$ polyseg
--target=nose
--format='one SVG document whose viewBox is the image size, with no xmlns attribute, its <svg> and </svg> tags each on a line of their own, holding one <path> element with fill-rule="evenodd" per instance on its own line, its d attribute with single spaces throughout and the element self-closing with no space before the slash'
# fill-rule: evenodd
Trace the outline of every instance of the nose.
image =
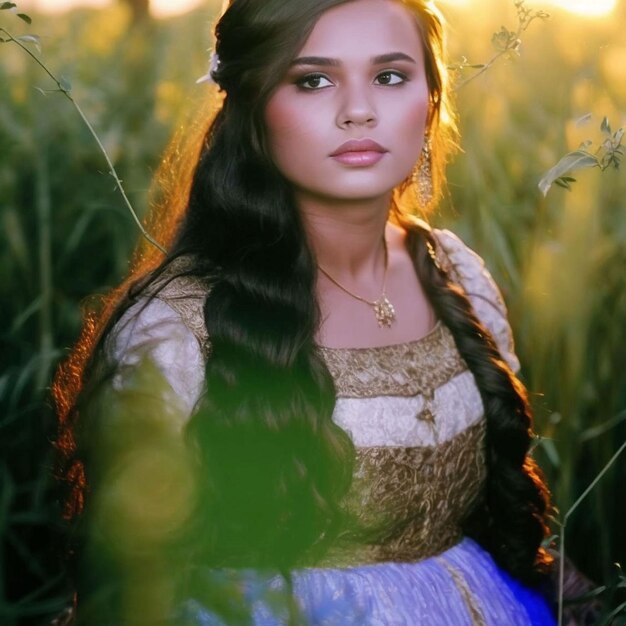
<svg viewBox="0 0 626 626">
<path fill-rule="evenodd" d="M 353 126 L 363 126 L 372 127 L 377 124 L 377 114 L 369 93 L 367 87 L 362 85 L 346 85 L 342 95 L 342 98 L 337 117 L 337 125 L 342 128 Z"/>
</svg>

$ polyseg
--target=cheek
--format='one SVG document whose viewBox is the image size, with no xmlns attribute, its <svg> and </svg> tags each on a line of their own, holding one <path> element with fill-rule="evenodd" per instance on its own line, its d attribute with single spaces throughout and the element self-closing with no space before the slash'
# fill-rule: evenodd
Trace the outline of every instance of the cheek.
<svg viewBox="0 0 626 626">
<path fill-rule="evenodd" d="M 275 97 L 268 102 L 265 114 L 265 118 L 268 140 L 273 157 L 280 163 L 288 162 L 293 155 L 293 151 L 304 142 L 308 142 L 315 135 L 315 121 L 307 110 L 301 106 L 298 106 L 288 98 Z"/>
<path fill-rule="evenodd" d="M 391 119 L 395 122 L 394 132 L 395 136 L 399 138 L 398 148 L 405 158 L 409 160 L 415 160 L 419 157 L 423 143 L 426 130 L 426 123 L 428 115 L 429 105 L 428 93 L 425 89 L 423 93 L 418 93 L 415 98 L 412 98 L 400 103 Z"/>
<path fill-rule="evenodd" d="M 400 110 L 398 110 L 396 118 L 405 128 L 405 135 L 408 134 L 414 139 L 417 135 L 423 137 L 426 127 L 426 120 L 428 115 L 429 103 L 428 92 L 425 85 L 417 89 L 413 95 L 400 104 Z"/>
<path fill-rule="evenodd" d="M 269 136 L 272 140 L 285 134 L 292 132 L 296 124 L 294 107 L 289 106 L 285 99 L 276 96 L 268 102 L 265 112 L 265 120 Z"/>
<path fill-rule="evenodd" d="M 426 128 L 426 120 L 428 112 L 428 104 L 426 100 L 419 106 L 414 107 L 407 113 L 407 126 L 414 132 L 423 135 Z"/>
<path fill-rule="evenodd" d="M 271 98 L 266 107 L 265 117 L 268 145 L 271 157 L 277 167 L 286 179 L 297 185 L 309 186 L 319 179 L 319 167 L 324 165 L 321 157 L 326 153 L 320 129 L 325 127 L 322 112 L 319 106 L 315 107 L 306 103 L 303 98 L 293 99 L 282 93 Z"/>
</svg>

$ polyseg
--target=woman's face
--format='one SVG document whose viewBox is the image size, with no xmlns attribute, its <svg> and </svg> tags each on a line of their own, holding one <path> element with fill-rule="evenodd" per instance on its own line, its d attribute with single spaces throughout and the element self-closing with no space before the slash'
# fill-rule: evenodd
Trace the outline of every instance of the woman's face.
<svg viewBox="0 0 626 626">
<path fill-rule="evenodd" d="M 284 78 L 269 99 L 265 113 L 269 149 L 278 168 L 294 186 L 297 194 L 328 200 L 348 200 L 369 199 L 385 195 L 409 175 L 419 156 L 422 147 L 429 102 L 421 36 L 414 16 L 396 0 L 355 0 L 327 10 L 320 18 Z M 347 140 L 360 140 L 362 144 L 342 155 L 332 156 Z M 371 140 L 381 147 L 374 150 L 363 144 L 363 140 Z"/>
</svg>

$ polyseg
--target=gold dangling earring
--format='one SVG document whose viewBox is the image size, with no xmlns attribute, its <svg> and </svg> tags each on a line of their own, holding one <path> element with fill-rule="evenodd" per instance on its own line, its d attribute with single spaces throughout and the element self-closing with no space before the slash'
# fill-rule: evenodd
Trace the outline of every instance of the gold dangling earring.
<svg viewBox="0 0 626 626">
<path fill-rule="evenodd" d="M 431 144 L 430 137 L 426 135 L 420 156 L 413 171 L 412 180 L 414 187 L 417 200 L 420 207 L 425 208 L 429 206 L 433 199 L 434 191 L 432 177 L 432 163 Z"/>
</svg>

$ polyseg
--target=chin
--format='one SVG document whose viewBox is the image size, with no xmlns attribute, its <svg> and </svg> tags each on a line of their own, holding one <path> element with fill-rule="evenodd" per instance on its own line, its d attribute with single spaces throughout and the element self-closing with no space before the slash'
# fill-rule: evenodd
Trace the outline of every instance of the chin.
<svg viewBox="0 0 626 626">
<path fill-rule="evenodd" d="M 318 189 L 314 190 L 308 189 L 300 189 L 300 193 L 309 197 L 313 197 L 331 204 L 339 202 L 364 202 L 384 198 L 392 192 L 393 187 L 387 188 L 380 188 L 380 187 L 369 189 L 360 186 L 360 188 L 342 189 Z"/>
<path fill-rule="evenodd" d="M 335 183 L 331 186 L 308 185 L 294 184 L 299 193 L 306 195 L 325 199 L 331 201 L 346 201 L 369 200 L 382 197 L 388 194 L 404 180 L 396 176 L 382 180 L 374 180 L 371 174 L 364 172 L 360 172 L 358 176 L 354 176 L 353 180 L 347 181 L 336 180 L 340 177 L 335 175 Z"/>
<path fill-rule="evenodd" d="M 401 180 L 396 181 L 385 184 L 372 184 L 368 185 L 367 183 L 356 184 L 335 189 L 327 192 L 327 196 L 333 198 L 347 200 L 369 200 L 386 196 L 391 193 L 396 186 L 400 184 Z"/>
</svg>

